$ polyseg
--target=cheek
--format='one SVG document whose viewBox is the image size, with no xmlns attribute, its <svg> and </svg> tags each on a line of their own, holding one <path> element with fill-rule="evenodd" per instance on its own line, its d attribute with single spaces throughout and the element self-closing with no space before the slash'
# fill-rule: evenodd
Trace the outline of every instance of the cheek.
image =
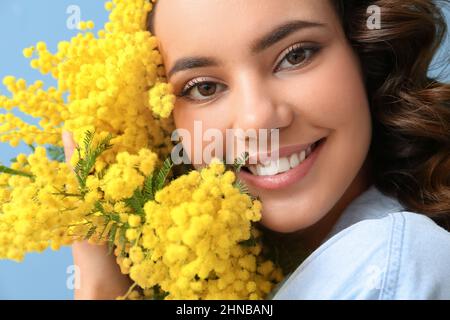
<svg viewBox="0 0 450 320">
<path fill-rule="evenodd" d="M 177 128 L 182 128 L 188 130 L 188 126 L 190 128 L 192 120 L 191 122 L 189 118 L 189 113 L 186 113 L 183 109 L 179 102 L 177 101 L 173 110 L 173 116 L 176 129 Z"/>
<path fill-rule="evenodd" d="M 176 102 L 175 107 L 173 111 L 173 115 L 175 126 L 180 135 L 182 135 L 183 147 L 189 159 L 193 159 L 192 155 L 194 150 L 192 149 L 194 145 L 192 142 L 194 134 L 194 124 L 195 118 L 192 114 L 188 112 L 181 106 L 179 102 Z"/>
<path fill-rule="evenodd" d="M 290 100 L 299 115 L 304 117 L 311 124 L 328 129 L 337 130 L 353 123 L 353 125 L 363 122 L 367 122 L 369 111 L 368 103 L 363 78 L 359 68 L 359 62 L 353 53 L 350 47 L 338 44 L 324 52 L 317 65 L 306 73 L 292 79 L 292 85 L 284 93 Z"/>
<path fill-rule="evenodd" d="M 366 158 L 371 138 L 371 130 L 370 111 L 363 79 L 359 68 L 358 61 L 353 55 L 350 49 L 342 48 L 335 48 L 327 53 L 317 65 L 306 73 L 292 79 L 292 84 L 284 93 L 292 106 L 296 108 L 297 116 L 296 130 L 300 132 L 304 128 L 319 128 L 319 132 L 328 132 L 328 140 L 313 169 L 305 180 L 303 184 L 282 193 L 264 192 L 262 198 L 264 205 L 263 224 L 270 228 L 284 232 L 306 228 L 316 223 L 325 216 L 340 199 L 357 175 Z"/>
<path fill-rule="evenodd" d="M 230 127 L 225 118 L 217 115 L 213 108 L 203 107 L 194 107 L 185 105 L 181 102 L 176 104 L 173 113 L 175 125 L 178 130 L 182 129 L 186 136 L 183 140 L 183 146 L 194 166 L 209 162 L 209 157 L 214 156 L 220 157 L 225 154 L 216 154 L 216 148 L 220 149 L 222 145 L 222 152 L 226 143 L 226 129 Z M 215 145 L 217 139 L 222 141 Z"/>
</svg>

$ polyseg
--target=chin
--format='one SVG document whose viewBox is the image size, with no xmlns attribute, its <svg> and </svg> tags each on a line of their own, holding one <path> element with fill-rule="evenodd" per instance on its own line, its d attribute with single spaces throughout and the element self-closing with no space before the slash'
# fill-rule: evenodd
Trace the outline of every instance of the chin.
<svg viewBox="0 0 450 320">
<path fill-rule="evenodd" d="M 320 218 L 316 218 L 313 216 L 306 216 L 296 217 L 293 215 L 298 214 L 299 211 L 294 212 L 291 214 L 285 212 L 285 217 L 282 216 L 273 211 L 269 214 L 265 214 L 263 208 L 262 217 L 260 223 L 265 227 L 273 231 L 281 233 L 291 233 L 305 229 L 315 224 Z"/>
</svg>

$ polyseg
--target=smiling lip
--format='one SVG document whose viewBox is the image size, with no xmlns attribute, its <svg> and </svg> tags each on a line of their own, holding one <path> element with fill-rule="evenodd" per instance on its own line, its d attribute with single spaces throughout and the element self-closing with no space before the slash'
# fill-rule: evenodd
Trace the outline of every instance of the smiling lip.
<svg viewBox="0 0 450 320">
<path fill-rule="evenodd" d="M 327 139 L 322 139 L 318 145 L 314 149 L 307 159 L 306 159 L 296 167 L 285 172 L 270 176 L 258 176 L 254 175 L 249 172 L 241 170 L 238 174 L 241 179 L 253 186 L 264 189 L 273 190 L 284 188 L 289 186 L 301 180 L 310 170 L 313 165 Z M 286 151 L 279 149 L 280 157 L 291 154 L 298 150 L 296 149 L 291 149 L 290 153 L 286 153 Z M 295 146 L 299 150 L 303 150 L 304 145 L 302 146 Z"/>
</svg>

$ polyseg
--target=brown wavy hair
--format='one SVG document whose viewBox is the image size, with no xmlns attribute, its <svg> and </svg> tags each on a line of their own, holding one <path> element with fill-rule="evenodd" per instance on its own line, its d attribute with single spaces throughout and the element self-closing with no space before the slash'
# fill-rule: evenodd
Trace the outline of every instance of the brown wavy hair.
<svg viewBox="0 0 450 320">
<path fill-rule="evenodd" d="M 381 0 L 375 1 L 353 0 L 334 0 L 348 39 L 359 56 L 364 71 L 373 124 L 373 139 L 370 151 L 370 155 L 373 160 L 373 176 L 376 187 L 385 194 L 397 198 L 406 209 L 427 215 L 449 231 L 450 227 L 450 84 L 441 82 L 427 75 L 433 59 L 447 35 L 447 26 L 441 7 L 449 5 L 449 1 L 415 0 Z M 367 9 L 370 5 L 377 5 L 381 10 L 381 28 L 372 30 L 365 26 L 368 18 Z M 443 63 L 449 64 L 448 60 Z"/>
<path fill-rule="evenodd" d="M 432 61 L 447 35 L 447 27 L 442 8 L 449 5 L 449 1 L 417 0 L 330 0 L 335 6 L 348 40 L 358 55 L 362 66 L 370 105 L 373 129 L 373 138 L 369 152 L 372 162 L 372 176 L 376 187 L 384 194 L 396 198 L 407 210 L 423 214 L 431 218 L 444 228 L 450 231 L 450 85 L 428 76 Z M 278 259 L 285 272 L 291 271 L 299 264 L 292 256 L 298 245 L 295 234 L 280 234 L 264 229 L 267 243 L 276 243 Z M 381 28 L 372 30 L 367 27 L 368 14 L 367 10 L 370 5 L 377 5 L 381 10 Z M 148 18 L 148 30 L 154 34 L 152 10 Z M 299 254 L 297 260 L 306 255 Z M 447 59 L 444 63 L 450 65 Z"/>
</svg>

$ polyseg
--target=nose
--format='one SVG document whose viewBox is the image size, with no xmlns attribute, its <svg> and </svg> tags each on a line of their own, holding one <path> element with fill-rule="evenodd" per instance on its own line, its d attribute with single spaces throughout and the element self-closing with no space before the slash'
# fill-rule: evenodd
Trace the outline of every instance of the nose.
<svg viewBox="0 0 450 320">
<path fill-rule="evenodd" d="M 241 129 L 245 131 L 251 129 L 257 130 L 260 129 L 280 129 L 280 134 L 283 128 L 289 127 L 294 118 L 294 111 L 290 104 L 284 101 L 283 97 L 270 82 L 271 80 L 267 79 L 256 73 L 242 71 L 236 83 L 233 101 L 234 109 L 234 120 L 233 129 Z"/>
</svg>

